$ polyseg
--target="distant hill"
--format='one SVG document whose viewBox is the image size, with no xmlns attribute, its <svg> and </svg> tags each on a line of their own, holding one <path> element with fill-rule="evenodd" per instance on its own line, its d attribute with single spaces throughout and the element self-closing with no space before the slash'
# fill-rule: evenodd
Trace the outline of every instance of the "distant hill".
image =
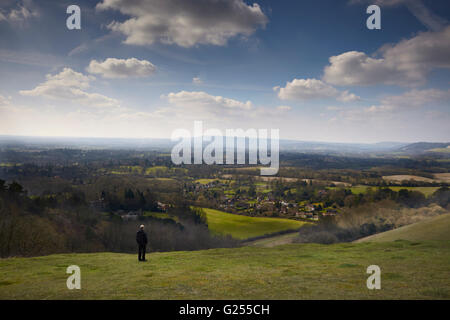
<svg viewBox="0 0 450 320">
<path fill-rule="evenodd" d="M 450 142 L 445 143 L 423 142 L 409 143 L 388 141 L 375 143 L 348 143 L 305 141 L 280 139 L 279 143 L 281 152 L 296 152 L 318 154 L 357 155 L 366 155 L 370 154 L 387 155 L 398 154 L 413 155 L 427 153 L 433 153 L 446 157 L 450 152 Z M 107 149 L 162 150 L 168 152 L 179 141 L 172 141 L 169 139 L 145 138 L 97 138 L 75 137 L 50 137 L 14 136 L 0 135 L 0 148 L 15 147 L 24 147 L 50 149 L 55 148 Z M 203 141 L 203 147 L 205 147 L 211 142 Z M 194 145 L 194 140 L 192 140 L 190 145 Z M 247 139 L 248 146 L 251 139 Z"/>
<path fill-rule="evenodd" d="M 429 152 L 440 152 L 437 150 L 447 149 L 450 144 L 450 143 L 440 143 L 420 142 L 416 142 L 418 143 L 407 144 L 409 145 L 402 146 L 396 150 L 399 152 L 410 154 L 417 154 Z"/>
<path fill-rule="evenodd" d="M 373 235 L 356 241 L 357 242 L 383 242 L 399 240 L 420 241 L 435 240 L 450 241 L 450 214 L 444 214 L 419 222 L 398 228 L 397 229 Z"/>
</svg>

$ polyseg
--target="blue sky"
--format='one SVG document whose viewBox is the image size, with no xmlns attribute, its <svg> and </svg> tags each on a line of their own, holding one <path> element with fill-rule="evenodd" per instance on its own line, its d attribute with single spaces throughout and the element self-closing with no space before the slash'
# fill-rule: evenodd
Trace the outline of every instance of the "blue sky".
<svg viewBox="0 0 450 320">
<path fill-rule="evenodd" d="M 450 97 L 450 4 L 444 0 L 260 1 L 226 0 L 156 0 L 127 2 L 123 0 L 81 1 L 7 1 L 0 3 L 0 134 L 13 135 L 121 137 L 170 137 L 172 131 L 179 128 L 192 129 L 194 120 L 203 120 L 205 128 L 279 128 L 281 138 L 289 139 L 340 142 L 416 141 L 450 141 Z M 381 30 L 369 30 L 366 26 L 366 7 L 376 3 L 381 9 Z M 81 30 L 68 30 L 66 26 L 66 8 L 73 3 L 81 8 Z"/>
</svg>

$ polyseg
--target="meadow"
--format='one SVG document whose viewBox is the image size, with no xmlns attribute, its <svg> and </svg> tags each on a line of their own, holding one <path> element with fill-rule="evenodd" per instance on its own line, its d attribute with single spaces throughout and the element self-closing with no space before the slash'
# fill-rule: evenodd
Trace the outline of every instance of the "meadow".
<svg viewBox="0 0 450 320">
<path fill-rule="evenodd" d="M 377 243 L 347 243 L 330 245 L 308 244 L 295 244 L 278 246 L 273 248 L 248 247 L 182 252 L 151 253 L 147 256 L 149 262 L 139 263 L 135 254 L 103 253 L 79 254 L 61 254 L 31 258 L 9 258 L 0 260 L 0 299 L 288 299 L 450 299 L 450 241 L 420 242 L 396 241 Z M 381 290 L 369 290 L 366 286 L 366 267 L 373 264 L 381 267 Z M 81 269 L 81 290 L 68 290 L 66 286 L 66 268 L 70 265 L 78 265 Z"/>
<path fill-rule="evenodd" d="M 252 217 L 227 213 L 225 212 L 213 209 L 203 208 L 207 218 L 208 227 L 213 234 L 230 235 L 234 238 L 239 239 L 246 239 L 287 230 L 295 230 L 305 225 L 305 222 L 290 219 L 259 217 Z"/>
</svg>

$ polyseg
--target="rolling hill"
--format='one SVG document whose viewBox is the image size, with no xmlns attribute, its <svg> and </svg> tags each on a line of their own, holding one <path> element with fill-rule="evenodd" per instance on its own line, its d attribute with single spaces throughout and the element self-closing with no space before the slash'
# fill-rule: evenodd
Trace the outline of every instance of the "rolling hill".
<svg viewBox="0 0 450 320">
<path fill-rule="evenodd" d="M 399 240 L 420 241 L 436 240 L 439 241 L 450 241 L 450 214 L 445 214 L 443 215 L 437 216 L 423 221 L 408 225 L 392 230 L 367 237 L 356 241 L 357 242 L 382 242 Z"/>
</svg>

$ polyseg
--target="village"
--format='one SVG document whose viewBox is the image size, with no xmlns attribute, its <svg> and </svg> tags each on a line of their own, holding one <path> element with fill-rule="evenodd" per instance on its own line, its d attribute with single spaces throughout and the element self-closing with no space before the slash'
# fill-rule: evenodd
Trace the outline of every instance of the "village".
<svg viewBox="0 0 450 320">
<path fill-rule="evenodd" d="M 185 186 L 184 193 L 186 197 L 195 201 L 204 206 L 206 201 L 210 208 L 212 203 L 216 209 L 231 213 L 250 216 L 263 216 L 282 217 L 301 220 L 305 219 L 309 220 L 318 221 L 320 217 L 333 216 L 339 213 L 336 207 L 326 207 L 322 202 L 300 201 L 296 201 L 287 196 L 280 196 L 275 194 L 268 185 L 261 183 L 250 183 L 250 186 L 243 186 L 235 187 L 233 181 L 220 179 L 200 179 L 189 185 Z M 322 189 L 317 191 L 318 195 L 325 196 L 328 190 Z M 288 189 L 287 193 L 291 192 Z"/>
</svg>

